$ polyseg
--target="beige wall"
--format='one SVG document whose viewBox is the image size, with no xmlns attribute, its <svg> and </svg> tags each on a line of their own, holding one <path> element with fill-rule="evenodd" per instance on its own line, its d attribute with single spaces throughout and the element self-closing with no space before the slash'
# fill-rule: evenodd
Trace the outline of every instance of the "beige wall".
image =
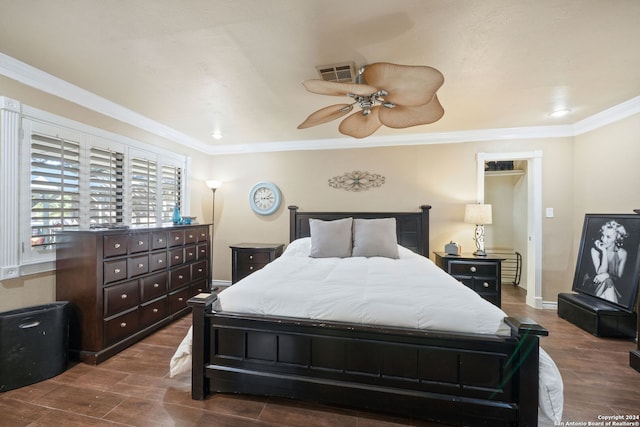
<svg viewBox="0 0 640 427">
<path fill-rule="evenodd" d="M 573 274 L 572 229 L 573 138 L 557 138 L 522 141 L 507 141 L 320 151 L 307 151 L 216 156 L 212 160 L 212 177 L 225 182 L 216 195 L 216 220 L 214 260 L 214 278 L 229 281 L 231 264 L 229 244 L 244 242 L 288 242 L 288 213 L 286 205 L 297 204 L 301 210 L 417 210 L 421 204 L 432 204 L 431 250 L 441 250 L 450 239 L 460 243 L 464 250 L 474 247 L 472 227 L 463 223 L 464 204 L 476 201 L 476 153 L 481 152 L 525 152 L 541 150 L 543 154 L 542 165 L 543 179 L 542 204 L 555 208 L 555 218 L 543 221 L 543 267 L 549 265 L 553 270 L 543 272 L 543 301 L 555 301 L 558 292 L 570 289 Z M 283 206 L 275 215 L 264 217 L 253 214 L 249 208 L 248 193 L 253 184 L 263 180 L 272 181 L 281 188 L 284 199 Z M 329 178 L 355 170 L 364 170 L 386 176 L 386 183 L 381 187 L 358 193 L 330 188 L 327 182 Z"/>
<path fill-rule="evenodd" d="M 208 179 L 224 180 L 223 187 L 216 192 L 216 221 L 214 239 L 214 280 L 228 280 L 232 277 L 229 244 L 243 242 L 288 242 L 288 205 L 295 204 L 303 210 L 417 210 L 421 204 L 432 204 L 431 250 L 439 250 L 450 240 L 456 240 L 465 248 L 473 248 L 472 230 L 462 222 L 465 203 L 476 201 L 476 153 L 521 152 L 542 150 L 542 207 L 554 207 L 555 217 L 542 220 L 542 268 L 543 300 L 554 302 L 558 292 L 570 291 L 584 212 L 627 212 L 640 206 L 633 184 L 637 182 L 637 164 L 640 159 L 640 115 L 619 122 L 574 138 L 563 138 L 356 149 L 207 156 L 67 102 L 0 77 L 0 96 L 7 96 L 46 111 L 190 156 L 191 213 L 202 223 L 211 220 L 211 193 L 203 182 Z M 49 273 L 0 282 L 0 311 L 52 301 L 55 295 L 55 275 Z M 263 217 L 255 214 L 249 209 L 248 192 L 255 183 L 264 180 L 274 181 L 283 193 L 283 205 L 273 216 Z M 385 176 L 387 182 L 381 187 L 358 193 L 329 188 L 327 179 L 354 170 L 364 170 Z M 597 173 L 604 166 L 615 172 Z"/>
</svg>

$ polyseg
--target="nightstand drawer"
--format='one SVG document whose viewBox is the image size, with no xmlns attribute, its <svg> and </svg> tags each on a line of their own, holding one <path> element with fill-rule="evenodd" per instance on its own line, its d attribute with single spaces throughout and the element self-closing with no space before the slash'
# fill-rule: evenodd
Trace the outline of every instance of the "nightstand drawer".
<svg viewBox="0 0 640 427">
<path fill-rule="evenodd" d="M 237 254 L 237 261 L 242 264 L 261 264 L 263 265 L 271 261 L 271 254 L 268 252 L 240 252 L 240 250 Z"/>
<path fill-rule="evenodd" d="M 479 293 L 497 293 L 498 287 L 495 278 L 477 278 L 479 277 L 473 279 L 473 285 L 472 289 Z"/>
<path fill-rule="evenodd" d="M 457 261 L 449 261 L 449 273 L 454 276 L 460 275 L 469 276 L 496 276 L 497 272 L 497 268 L 496 263 L 473 262 Z"/>
</svg>

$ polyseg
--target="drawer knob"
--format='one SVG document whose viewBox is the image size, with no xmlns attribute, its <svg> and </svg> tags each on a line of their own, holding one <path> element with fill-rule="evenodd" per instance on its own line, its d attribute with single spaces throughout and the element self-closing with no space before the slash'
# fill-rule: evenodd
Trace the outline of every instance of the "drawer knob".
<svg viewBox="0 0 640 427">
<path fill-rule="evenodd" d="M 122 294 L 121 296 L 121 300 L 122 298 L 123 300 L 127 298 L 127 294 Z"/>
<path fill-rule="evenodd" d="M 251 266 L 250 265 L 249 270 L 253 270 L 254 268 L 255 267 Z"/>
<path fill-rule="evenodd" d="M 198 272 L 202 272 L 203 270 L 204 269 L 200 268 L 199 267 Z"/>
<path fill-rule="evenodd" d="M 174 259 L 178 260 L 179 259 L 179 255 L 175 255 L 174 258 Z"/>
<path fill-rule="evenodd" d="M 201 233 L 200 237 L 201 235 L 201 237 L 205 237 L 205 233 Z"/>
<path fill-rule="evenodd" d="M 178 275 L 179 280 L 180 279 L 183 279 L 184 276 L 182 275 Z"/>
<path fill-rule="evenodd" d="M 158 311 L 157 307 L 156 309 L 155 307 L 153 310 L 154 313 L 157 313 Z"/>
<path fill-rule="evenodd" d="M 193 256 L 193 253 L 191 252 L 188 253 L 189 256 Z"/>
<path fill-rule="evenodd" d="M 471 266 L 470 269 L 471 272 L 475 273 L 477 270 L 475 266 Z"/>
<path fill-rule="evenodd" d="M 163 239 L 161 238 L 159 238 L 158 241 L 159 243 L 163 243 Z"/>
<path fill-rule="evenodd" d="M 179 236 L 175 236 L 175 239 L 173 240 L 177 241 L 181 239 L 180 238 Z"/>
<path fill-rule="evenodd" d="M 154 283 L 153 286 L 155 288 L 159 288 L 160 285 L 158 283 Z"/>
<path fill-rule="evenodd" d="M 116 274 L 120 273 L 121 270 L 117 268 L 115 269 L 114 270 L 115 275 Z"/>
<path fill-rule="evenodd" d="M 162 264 L 163 262 L 163 260 L 162 259 L 158 259 L 157 262 L 158 264 Z"/>
<path fill-rule="evenodd" d="M 120 243 L 115 243 L 114 245 L 114 249 L 115 247 L 116 249 L 120 247 L 121 246 Z"/>
<path fill-rule="evenodd" d="M 120 322 L 120 327 L 123 328 L 124 328 L 128 325 L 127 324 L 126 322 L 122 322 L 121 324 Z"/>
<path fill-rule="evenodd" d="M 488 284 L 490 283 L 484 282 L 483 285 L 484 288 L 489 288 L 490 285 Z"/>
<path fill-rule="evenodd" d="M 253 259 L 253 255 L 251 255 L 250 254 L 249 259 Z"/>
<path fill-rule="evenodd" d="M 144 264 L 140 263 L 138 264 L 138 268 L 143 268 L 144 266 Z"/>
<path fill-rule="evenodd" d="M 190 239 L 194 237 L 193 236 L 191 233 L 189 236 Z"/>
<path fill-rule="evenodd" d="M 144 241 L 138 241 L 138 245 L 141 246 L 144 244 Z"/>
<path fill-rule="evenodd" d="M 182 299 L 184 298 L 180 297 L 179 296 L 178 301 L 182 302 L 184 300 Z"/>
</svg>

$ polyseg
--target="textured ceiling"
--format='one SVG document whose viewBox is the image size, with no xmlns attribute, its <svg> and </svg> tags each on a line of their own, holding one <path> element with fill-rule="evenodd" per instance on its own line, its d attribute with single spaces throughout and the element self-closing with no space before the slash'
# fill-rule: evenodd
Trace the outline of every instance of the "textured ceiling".
<svg viewBox="0 0 640 427">
<path fill-rule="evenodd" d="M 314 66 L 355 60 L 356 66 L 376 62 L 434 66 L 445 75 L 445 84 L 437 93 L 446 113 L 438 123 L 399 130 L 381 128 L 375 136 L 567 124 L 573 123 L 640 95 L 640 0 L 293 0 L 55 0 L 0 0 L 0 52 L 170 127 L 209 146 L 338 138 L 337 121 L 300 131 L 296 127 L 310 112 L 345 99 L 307 93 L 300 81 L 318 77 Z M 572 108 L 571 115 L 555 120 L 547 114 L 559 107 Z M 209 135 L 217 125 L 225 137 L 216 141 Z"/>
</svg>

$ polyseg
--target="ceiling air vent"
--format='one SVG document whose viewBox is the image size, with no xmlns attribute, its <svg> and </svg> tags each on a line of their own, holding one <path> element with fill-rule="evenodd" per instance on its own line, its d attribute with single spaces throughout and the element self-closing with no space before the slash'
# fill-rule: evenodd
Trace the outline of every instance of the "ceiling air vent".
<svg viewBox="0 0 640 427">
<path fill-rule="evenodd" d="M 353 83 L 356 75 L 354 62 L 347 62 L 349 63 L 344 63 L 316 66 L 316 68 L 321 78 L 326 81 L 346 83 Z"/>
</svg>

